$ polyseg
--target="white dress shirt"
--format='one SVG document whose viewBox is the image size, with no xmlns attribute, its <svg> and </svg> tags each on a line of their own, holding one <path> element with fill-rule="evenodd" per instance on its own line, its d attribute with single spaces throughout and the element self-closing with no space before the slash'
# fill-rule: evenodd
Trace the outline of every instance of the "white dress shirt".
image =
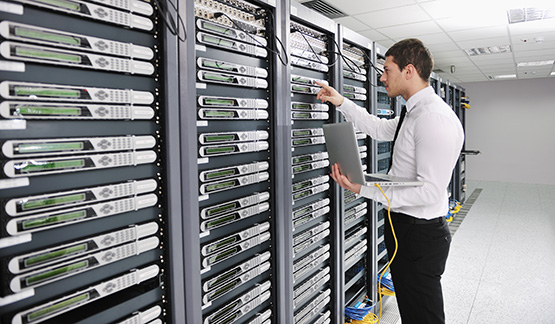
<svg viewBox="0 0 555 324">
<path fill-rule="evenodd" d="M 454 167 L 459 157 L 464 139 L 464 132 L 460 121 L 452 109 L 434 91 L 430 86 L 414 94 L 406 103 L 407 113 L 400 129 L 395 145 L 394 153 L 390 175 L 422 181 L 424 186 L 390 187 L 381 187 L 390 200 L 392 210 L 419 218 L 430 219 L 447 215 L 448 209 L 448 187 Z M 399 121 L 399 117 L 390 120 L 382 119 L 370 114 L 363 108 L 345 98 L 343 104 L 337 107 L 343 114 L 347 120 L 353 122 L 356 129 L 365 133 L 377 141 L 392 141 Z M 387 201 L 381 192 L 377 187 L 362 185 L 360 195 L 386 205 Z"/>
</svg>

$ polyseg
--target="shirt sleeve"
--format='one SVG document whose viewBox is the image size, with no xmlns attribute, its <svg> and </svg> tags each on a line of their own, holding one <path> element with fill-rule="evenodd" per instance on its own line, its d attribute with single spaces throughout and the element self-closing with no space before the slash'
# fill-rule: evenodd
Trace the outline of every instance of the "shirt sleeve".
<svg viewBox="0 0 555 324">
<path fill-rule="evenodd" d="M 382 188 L 391 203 L 391 208 L 424 206 L 436 203 L 446 195 L 446 189 L 451 178 L 452 171 L 462 143 L 462 136 L 458 132 L 456 127 L 450 119 L 439 114 L 426 114 L 418 119 L 418 126 L 415 130 L 416 160 L 416 166 L 417 180 L 422 181 L 424 186 L 394 187 Z M 360 195 L 386 205 L 389 204 L 379 189 L 372 186 L 362 186 Z"/>
<path fill-rule="evenodd" d="M 392 141 L 394 137 L 395 131 L 400 117 L 396 117 L 393 119 L 380 118 L 367 112 L 364 108 L 357 105 L 347 98 L 344 98 L 343 104 L 337 108 L 344 116 L 346 120 L 353 123 L 356 129 L 368 135 L 378 141 Z"/>
</svg>

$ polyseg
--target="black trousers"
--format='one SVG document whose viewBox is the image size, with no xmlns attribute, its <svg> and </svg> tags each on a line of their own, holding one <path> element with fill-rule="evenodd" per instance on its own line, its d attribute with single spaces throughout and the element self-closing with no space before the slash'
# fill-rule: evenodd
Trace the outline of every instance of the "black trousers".
<svg viewBox="0 0 555 324">
<path fill-rule="evenodd" d="M 393 224 L 398 243 L 398 249 L 394 260 L 391 265 L 391 274 L 401 318 L 403 324 L 445 324 L 444 306 L 441 283 L 441 276 L 444 271 L 451 240 L 450 232 L 444 216 L 427 222 L 422 221 L 407 215 L 391 212 Z M 388 218 L 385 218 L 385 241 L 389 258 L 393 256 L 395 245 Z"/>
</svg>

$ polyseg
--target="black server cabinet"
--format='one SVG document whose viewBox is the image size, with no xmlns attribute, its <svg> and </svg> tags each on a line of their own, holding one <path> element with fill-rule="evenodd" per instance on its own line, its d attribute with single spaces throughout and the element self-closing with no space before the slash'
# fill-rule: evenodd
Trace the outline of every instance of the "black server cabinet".
<svg viewBox="0 0 555 324">
<path fill-rule="evenodd" d="M 194 28 L 191 33 L 195 40 L 194 66 L 187 74 L 189 78 L 195 78 L 195 109 L 188 109 L 188 117 L 196 120 L 196 130 L 193 135 L 198 143 L 195 157 L 198 163 L 197 212 L 191 215 L 190 224 L 197 224 L 198 246 L 188 246 L 191 256 L 200 260 L 200 286 L 188 293 L 187 298 L 201 300 L 193 302 L 201 306 L 200 313 L 191 322 L 208 324 L 262 322 L 272 318 L 276 283 L 273 276 L 275 252 L 272 248 L 275 237 L 275 188 L 274 159 L 275 155 L 274 120 L 278 110 L 275 106 L 274 61 L 275 4 L 259 1 L 234 1 L 198 0 L 194 2 Z"/>
<path fill-rule="evenodd" d="M 328 323 L 338 318 L 338 313 L 341 308 L 338 283 L 340 256 L 340 244 L 336 237 L 339 233 L 338 220 L 338 207 L 334 184 L 329 175 L 329 163 L 324 141 L 322 125 L 334 121 L 334 114 L 330 105 L 315 100 L 320 87 L 315 82 L 323 82 L 336 87 L 336 63 L 337 25 L 331 20 L 303 6 L 294 3 L 291 5 L 289 42 L 290 56 L 290 108 L 291 128 L 290 147 L 292 156 L 290 164 L 292 171 L 291 185 L 293 206 L 291 218 L 292 224 L 291 258 L 292 270 L 293 307 L 290 315 L 284 323 Z"/>
<path fill-rule="evenodd" d="M 167 70 L 162 61 L 166 40 L 172 40 L 158 16 L 158 7 L 140 0 L 127 2 L 49 1 L 22 0 L 3 3 L 0 15 L 2 69 L 0 83 L 1 136 L 0 217 L 0 269 L 2 276 L 0 318 L 5 323 L 124 323 L 139 320 L 161 323 L 171 314 L 168 271 L 170 267 L 168 227 L 171 223 L 166 192 L 169 186 L 167 161 L 171 154 L 166 149 L 168 106 Z"/>
<path fill-rule="evenodd" d="M 341 221 L 343 241 L 344 303 L 344 307 L 352 307 L 357 303 L 365 300 L 367 295 L 373 299 L 375 294 L 373 288 L 374 278 L 375 246 L 374 241 L 376 237 L 376 219 L 372 217 L 372 201 L 362 198 L 358 198 L 352 193 L 341 188 L 342 193 L 341 208 Z M 372 112 L 374 98 L 372 94 L 372 83 L 369 77 L 374 72 L 372 59 L 373 53 L 373 42 L 362 36 L 340 25 L 339 31 L 341 43 L 341 74 L 342 94 L 360 106 L 365 108 L 368 112 Z M 372 168 L 373 159 L 371 152 L 372 138 L 361 132 L 356 132 L 364 171 Z"/>
<path fill-rule="evenodd" d="M 455 198 L 459 203 L 463 204 L 466 199 L 466 174 L 465 170 L 466 164 L 466 158 L 465 154 L 461 154 L 457 163 L 455 167 Z M 464 131 L 465 129 L 465 116 L 466 108 L 463 107 L 463 103 L 465 95 L 465 90 L 461 87 L 455 84 L 454 95 L 454 102 L 453 102 L 455 111 L 461 122 Z M 463 143 L 462 151 L 466 150 Z"/>
</svg>

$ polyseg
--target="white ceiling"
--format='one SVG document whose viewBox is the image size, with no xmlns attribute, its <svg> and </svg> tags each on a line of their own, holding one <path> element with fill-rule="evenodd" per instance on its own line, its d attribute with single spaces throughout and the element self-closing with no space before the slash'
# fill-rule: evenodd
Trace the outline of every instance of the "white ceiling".
<svg viewBox="0 0 555 324">
<path fill-rule="evenodd" d="M 435 72 L 455 83 L 489 81 L 492 76 L 516 74 L 516 78 L 520 79 L 549 77 L 554 70 L 554 65 L 535 67 L 517 67 L 517 63 L 524 62 L 555 59 L 555 19 L 509 24 L 507 13 L 508 9 L 536 7 L 542 8 L 555 7 L 555 1 L 541 0 L 322 0 L 349 15 L 335 20 L 335 21 L 383 46 L 388 47 L 405 38 L 420 38 L 433 53 L 435 64 L 434 70 L 440 69 L 445 72 Z M 507 53 L 470 56 L 465 53 L 464 48 L 510 45 L 513 52 Z M 451 66 L 454 66 L 455 72 L 451 73 Z M 311 0 L 299 0 L 303 3 Z M 541 43 L 535 40 L 542 38 Z"/>
</svg>

